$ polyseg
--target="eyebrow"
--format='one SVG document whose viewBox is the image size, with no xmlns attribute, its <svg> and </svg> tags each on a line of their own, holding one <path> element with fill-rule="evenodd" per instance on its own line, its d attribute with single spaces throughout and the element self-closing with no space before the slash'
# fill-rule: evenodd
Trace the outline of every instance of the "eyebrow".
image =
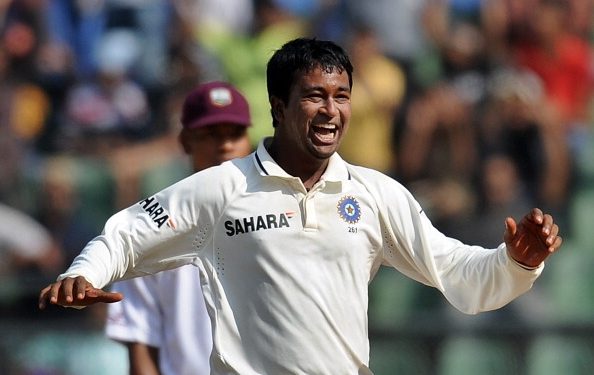
<svg viewBox="0 0 594 375">
<path fill-rule="evenodd" d="M 327 91 L 324 86 L 319 85 L 316 85 L 312 86 L 304 86 L 302 90 L 303 92 L 320 91 Z M 349 85 L 344 86 L 342 85 L 338 87 L 338 91 L 352 92 L 351 91 L 351 89 Z"/>
</svg>

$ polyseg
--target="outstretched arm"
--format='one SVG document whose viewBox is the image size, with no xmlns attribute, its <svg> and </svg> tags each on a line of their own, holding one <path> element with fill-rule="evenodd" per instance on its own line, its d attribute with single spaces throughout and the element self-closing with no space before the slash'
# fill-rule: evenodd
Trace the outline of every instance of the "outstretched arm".
<svg viewBox="0 0 594 375">
<path fill-rule="evenodd" d="M 509 217 L 505 220 L 506 227 L 504 238 L 510 256 L 518 263 L 528 268 L 533 268 L 537 267 L 551 254 L 558 250 L 562 243 L 562 239 L 559 235 L 559 226 L 555 224 L 551 215 L 545 214 L 538 208 L 534 208 L 517 223 L 513 218 Z"/>
<path fill-rule="evenodd" d="M 122 293 L 108 292 L 96 288 L 83 277 L 79 276 L 75 278 L 69 277 L 55 282 L 49 285 L 42 290 L 39 297 L 39 308 L 44 309 L 49 304 L 53 304 L 68 307 L 82 307 L 101 302 L 108 303 L 118 302 L 123 299 Z"/>
</svg>

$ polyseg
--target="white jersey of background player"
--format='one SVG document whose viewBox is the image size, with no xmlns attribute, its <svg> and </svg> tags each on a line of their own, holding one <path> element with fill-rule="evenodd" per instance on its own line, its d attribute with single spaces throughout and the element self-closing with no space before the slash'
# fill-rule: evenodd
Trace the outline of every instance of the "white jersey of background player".
<svg viewBox="0 0 594 375">
<path fill-rule="evenodd" d="M 112 289 L 122 293 L 127 297 L 123 301 L 108 305 L 108 315 L 105 330 L 108 337 L 126 344 L 130 360 L 130 374 L 194 375 L 210 373 L 209 359 L 212 348 L 211 326 L 200 287 L 199 268 L 189 265 L 156 274 L 115 283 Z M 199 86 L 187 96 L 182 109 L 182 129 L 179 138 L 186 154 L 190 156 L 194 171 L 202 170 L 233 158 L 246 156 L 251 150 L 247 129 L 251 124 L 247 101 L 235 88 L 225 82 L 211 82 Z"/>
</svg>

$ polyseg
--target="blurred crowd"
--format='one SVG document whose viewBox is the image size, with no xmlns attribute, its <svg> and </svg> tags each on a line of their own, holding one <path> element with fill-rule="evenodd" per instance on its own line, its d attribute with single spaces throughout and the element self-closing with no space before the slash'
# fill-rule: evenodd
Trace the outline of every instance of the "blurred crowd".
<svg viewBox="0 0 594 375">
<path fill-rule="evenodd" d="M 253 144 L 272 132 L 265 80 L 266 63 L 272 52 L 286 41 L 303 35 L 338 41 L 349 51 L 355 66 L 351 126 L 340 152 L 350 162 L 376 168 L 398 179 L 414 193 L 440 230 L 463 241 L 494 247 L 501 242 L 505 215 L 520 216 L 534 205 L 554 214 L 566 238 L 592 235 L 572 233 L 588 215 L 576 215 L 574 196 L 593 190 L 594 0 L 71 0 L 0 0 L 0 303 L 1 314 L 12 316 L 33 311 L 38 288 L 65 268 L 88 240 L 100 232 L 107 216 L 186 175 L 189 167 L 177 143 L 180 103 L 195 84 L 219 78 L 234 83 L 248 97 L 254 120 L 250 135 Z"/>
</svg>

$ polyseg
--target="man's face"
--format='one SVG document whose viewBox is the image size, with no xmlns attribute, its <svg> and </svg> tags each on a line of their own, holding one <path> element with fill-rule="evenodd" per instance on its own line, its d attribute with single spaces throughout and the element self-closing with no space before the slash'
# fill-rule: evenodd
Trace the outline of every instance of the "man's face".
<svg viewBox="0 0 594 375">
<path fill-rule="evenodd" d="M 351 115 L 351 93 L 347 71 L 340 73 L 336 70 L 330 72 L 317 68 L 298 77 L 292 87 L 289 96 L 288 102 L 283 105 L 279 101 L 277 105 L 279 125 L 276 130 L 275 139 L 280 140 L 280 147 L 296 154 L 292 157 L 305 159 L 313 157 L 317 159 L 327 159 L 338 149 L 340 142 L 348 127 Z"/>
<path fill-rule="evenodd" d="M 245 156 L 251 152 L 251 146 L 246 127 L 233 124 L 219 124 L 193 129 L 184 129 L 180 135 L 180 139 L 185 151 L 191 158 L 194 171 L 197 171 L 214 166 L 231 159 Z"/>
</svg>

